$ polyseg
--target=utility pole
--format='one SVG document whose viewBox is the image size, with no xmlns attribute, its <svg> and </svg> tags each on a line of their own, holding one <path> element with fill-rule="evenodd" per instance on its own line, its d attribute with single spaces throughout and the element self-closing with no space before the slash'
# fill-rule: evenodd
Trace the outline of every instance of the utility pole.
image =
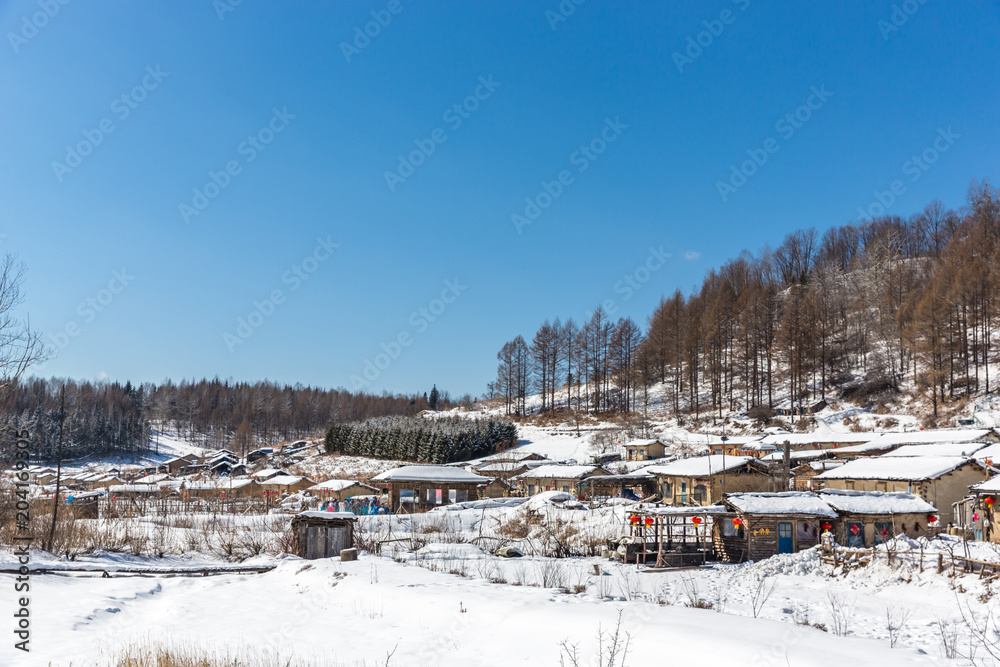
<svg viewBox="0 0 1000 667">
<path fill-rule="evenodd" d="M 782 491 L 786 491 L 789 490 L 790 471 L 790 443 L 787 439 L 783 444 L 783 455 L 782 478 Z"/>
<path fill-rule="evenodd" d="M 61 390 L 61 400 L 57 462 L 57 469 L 56 486 L 53 505 L 52 521 L 46 550 L 51 551 L 53 545 L 55 528 L 58 514 L 60 489 L 61 483 L 61 468 L 63 449 L 63 431 L 65 412 L 65 384 L 63 384 Z"/>
<path fill-rule="evenodd" d="M 726 474 L 727 470 L 726 465 L 726 444 L 728 440 L 728 437 L 724 435 L 721 436 L 722 446 L 722 493 L 725 494 L 726 484 Z M 724 431 L 724 425 L 723 428 Z"/>
</svg>

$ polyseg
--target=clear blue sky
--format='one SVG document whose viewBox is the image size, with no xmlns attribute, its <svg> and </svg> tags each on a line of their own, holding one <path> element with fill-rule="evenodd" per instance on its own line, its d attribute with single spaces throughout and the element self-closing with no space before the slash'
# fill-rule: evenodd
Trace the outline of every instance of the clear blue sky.
<svg viewBox="0 0 1000 667">
<path fill-rule="evenodd" d="M 553 317 L 582 319 L 603 299 L 643 325 L 662 294 L 693 288 L 710 268 L 803 226 L 827 227 L 852 221 L 898 178 L 904 187 L 887 211 L 908 216 L 934 198 L 958 208 L 972 177 L 996 180 L 1000 145 L 1000 5 L 996 2 L 903 2 L 913 13 L 893 15 L 892 3 L 819 3 L 716 0 L 696 3 L 584 3 L 557 23 L 558 3 L 380 2 L 280 3 L 191 1 L 94 3 L 38 1 L 0 4 L 0 114 L 0 250 L 17 254 L 28 266 L 25 312 L 59 352 L 43 375 L 158 381 L 201 376 L 347 387 L 401 333 L 409 345 L 364 387 L 377 391 L 426 391 L 433 383 L 454 393 L 482 393 L 503 342 Z M 724 199 L 717 184 L 771 139 L 767 161 Z M 672 256 L 631 294 L 617 281 L 641 268 L 659 247 Z M 519 233 L 512 219 L 543 192 L 542 180 L 560 195 Z M 435 148 L 410 175 L 390 187 L 385 175 L 418 145 Z M 927 171 L 906 164 L 950 128 L 953 135 Z M 276 289 L 282 301 L 251 330 L 236 326 Z M 389 23 L 345 52 L 374 12 Z M 810 102 L 799 127 L 775 123 Z M 576 152 L 603 135 L 610 140 L 600 155 Z M 211 173 L 227 186 L 198 201 Z M 678 67 L 690 39 L 707 44 Z M 455 279 L 458 296 L 434 303 Z M 422 307 L 439 311 L 433 322 L 419 313 Z"/>
</svg>

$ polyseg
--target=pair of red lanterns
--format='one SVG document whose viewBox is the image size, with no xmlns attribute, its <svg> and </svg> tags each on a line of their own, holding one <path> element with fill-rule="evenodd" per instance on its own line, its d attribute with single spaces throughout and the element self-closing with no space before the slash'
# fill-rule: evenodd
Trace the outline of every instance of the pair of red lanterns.
<svg viewBox="0 0 1000 667">
<path fill-rule="evenodd" d="M 637 515 L 631 515 L 629 520 L 632 525 L 637 525 L 640 521 L 640 517 Z M 645 525 L 649 526 L 654 523 L 653 517 L 645 517 L 642 521 Z"/>
</svg>

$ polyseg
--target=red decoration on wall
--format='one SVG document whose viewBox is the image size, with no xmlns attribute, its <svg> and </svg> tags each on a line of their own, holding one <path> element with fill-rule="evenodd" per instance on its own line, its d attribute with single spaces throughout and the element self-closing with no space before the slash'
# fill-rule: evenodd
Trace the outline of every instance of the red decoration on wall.
<svg viewBox="0 0 1000 667">
<path fill-rule="evenodd" d="M 858 524 L 853 524 L 850 529 L 851 533 L 855 535 L 856 535 L 860 532 L 860 528 Z"/>
<path fill-rule="evenodd" d="M 824 522 L 819 526 L 823 529 L 821 530 L 827 531 L 831 529 L 832 525 L 832 524 L 828 522 Z"/>
<path fill-rule="evenodd" d="M 743 523 L 742 519 L 738 517 L 734 517 L 732 521 L 733 525 L 737 527 L 741 526 Z"/>
<path fill-rule="evenodd" d="M 702 519 L 701 517 L 695 516 L 696 517 L 692 517 L 691 522 L 696 526 L 700 525 L 702 523 Z"/>
<path fill-rule="evenodd" d="M 938 517 L 934 515 L 929 515 L 928 514 L 927 519 L 928 524 L 932 524 L 937 523 L 938 519 Z"/>
</svg>

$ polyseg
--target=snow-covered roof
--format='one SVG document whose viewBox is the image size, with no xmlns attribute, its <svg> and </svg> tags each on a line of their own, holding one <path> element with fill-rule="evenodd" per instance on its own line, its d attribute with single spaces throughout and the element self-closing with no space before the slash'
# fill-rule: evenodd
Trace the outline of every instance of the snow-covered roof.
<svg viewBox="0 0 1000 667">
<path fill-rule="evenodd" d="M 802 465 L 807 465 L 814 470 L 821 471 L 830 470 L 841 467 L 847 463 L 840 460 L 820 460 L 816 461 L 810 461 Z"/>
<path fill-rule="evenodd" d="M 801 450 L 789 452 L 790 460 L 794 463 L 799 463 L 815 459 L 821 459 L 831 455 L 832 449 L 821 449 L 817 450 Z M 779 462 L 783 461 L 784 451 L 777 451 L 761 458 L 762 461 L 771 462 Z"/>
<path fill-rule="evenodd" d="M 995 476 L 970 487 L 975 491 L 983 493 L 995 493 L 1000 492 L 1000 476 Z"/>
<path fill-rule="evenodd" d="M 901 457 L 891 458 L 879 457 L 853 460 L 838 468 L 821 473 L 815 477 L 820 480 L 865 479 L 880 480 L 915 481 L 934 479 L 959 468 L 973 460 L 962 457 Z"/>
<path fill-rule="evenodd" d="M 359 485 L 371 489 L 376 488 L 355 480 L 330 479 L 310 487 L 310 490 L 320 490 L 338 492 L 356 485 Z"/>
<path fill-rule="evenodd" d="M 261 485 L 265 485 L 284 486 L 293 485 L 307 478 L 304 477 L 289 475 L 279 475 L 262 481 L 258 480 Z"/>
<path fill-rule="evenodd" d="M 651 466 L 645 469 L 657 476 L 692 477 L 705 477 L 740 467 L 748 463 L 752 465 L 761 465 L 753 457 L 714 455 L 709 455 L 678 460 L 662 466 Z"/>
<path fill-rule="evenodd" d="M 662 440 L 658 439 L 638 439 L 640 440 L 635 440 L 625 443 L 625 447 L 646 447 L 650 446 L 654 444 L 665 444 Z"/>
<path fill-rule="evenodd" d="M 972 457 L 980 450 L 985 449 L 988 443 L 982 442 L 974 443 L 944 443 L 913 445 L 905 445 L 883 455 L 883 457 L 941 456 L 951 456 Z"/>
<path fill-rule="evenodd" d="M 893 446 L 942 443 L 965 443 L 974 442 L 986 438 L 990 433 L 990 429 L 935 429 L 919 431 L 882 433 L 871 442 L 884 445 Z"/>
<path fill-rule="evenodd" d="M 974 457 L 979 460 L 988 460 L 1000 462 L 1000 443 L 990 444 L 984 448 L 975 452 Z"/>
<path fill-rule="evenodd" d="M 439 482 L 462 483 L 489 483 L 490 479 L 467 471 L 463 469 L 448 466 L 434 465 L 408 465 L 384 472 L 372 478 L 373 481 L 390 482 Z"/>
<path fill-rule="evenodd" d="M 322 519 L 331 519 L 355 521 L 357 520 L 357 516 L 350 512 L 321 511 L 312 510 L 300 512 L 294 516 L 296 517 Z"/>
<path fill-rule="evenodd" d="M 771 434 L 764 437 L 762 442 L 773 445 L 780 448 L 787 440 L 791 446 L 803 446 L 812 444 L 847 443 L 861 443 L 871 441 L 876 435 L 871 433 L 842 433 L 831 431 L 820 431 L 805 433 L 785 433 Z"/>
<path fill-rule="evenodd" d="M 590 465 L 543 465 L 525 472 L 515 477 L 518 479 L 580 479 L 601 469 L 596 466 Z"/>
<path fill-rule="evenodd" d="M 765 435 L 735 435 L 733 436 L 726 436 L 725 446 L 742 446 L 761 441 Z M 719 446 L 723 444 L 722 436 L 716 435 L 707 435 L 704 443 L 713 446 Z"/>
<path fill-rule="evenodd" d="M 790 491 L 774 493 L 732 493 L 724 495 L 724 502 L 740 513 L 769 515 L 773 514 L 777 515 L 800 514 L 832 518 L 837 518 L 837 513 L 815 493 Z"/>
<path fill-rule="evenodd" d="M 915 513 L 934 513 L 938 510 L 932 505 L 914 494 L 899 492 L 866 492 L 850 490 L 824 489 L 819 492 L 819 496 L 829 505 L 839 511 L 856 514 L 874 514 L 885 515 Z"/>
<path fill-rule="evenodd" d="M 159 487 L 154 484 L 127 484 L 125 485 L 115 485 L 108 487 L 108 493 L 156 493 L 159 491 Z"/>
<path fill-rule="evenodd" d="M 287 475 L 288 473 L 284 470 L 273 468 L 267 468 L 251 474 L 250 476 L 259 479 L 257 480 L 265 479 L 273 477 L 280 475 Z"/>
</svg>

